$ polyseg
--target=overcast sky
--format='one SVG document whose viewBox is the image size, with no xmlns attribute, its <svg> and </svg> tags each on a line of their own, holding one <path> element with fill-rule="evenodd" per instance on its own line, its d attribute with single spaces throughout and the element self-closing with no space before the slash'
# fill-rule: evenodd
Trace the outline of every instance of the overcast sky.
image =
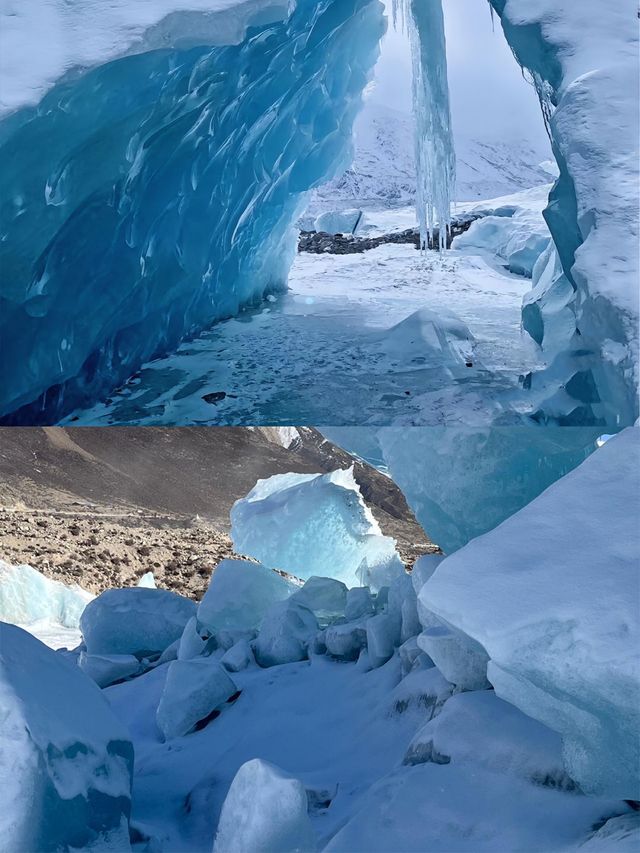
<svg viewBox="0 0 640 853">
<path fill-rule="evenodd" d="M 525 136 L 538 141 L 546 137 L 538 100 L 533 87 L 525 81 L 503 35 L 499 20 L 495 15 L 495 33 L 492 27 L 489 3 L 485 0 L 444 0 L 449 80 L 454 131 L 458 135 L 484 136 L 477 128 L 492 128 L 492 135 L 498 133 L 506 138 Z M 391 0 L 383 0 L 389 12 L 389 29 L 382 46 L 382 56 L 376 71 L 376 84 L 373 99 L 399 109 L 410 110 L 410 56 L 406 35 L 394 31 L 391 19 Z"/>
</svg>

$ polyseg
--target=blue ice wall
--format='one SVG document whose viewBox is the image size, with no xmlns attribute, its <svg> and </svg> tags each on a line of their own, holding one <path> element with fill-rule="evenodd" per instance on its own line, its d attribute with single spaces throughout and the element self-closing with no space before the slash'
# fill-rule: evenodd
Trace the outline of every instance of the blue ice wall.
<svg viewBox="0 0 640 853">
<path fill-rule="evenodd" d="M 525 0 L 488 0 L 501 19 L 504 34 L 519 64 L 530 73 L 539 95 L 559 172 L 544 214 L 555 244 L 555 255 L 548 255 L 533 274 L 534 289 L 525 302 L 522 325 L 541 346 L 548 366 L 526 377 L 525 389 L 531 391 L 536 421 L 567 426 L 594 424 L 613 429 L 633 423 L 638 415 L 638 391 L 637 212 L 638 68 L 636 12 L 630 2 L 617 4 L 596 6 L 587 16 L 573 0 L 532 6 Z"/>
<path fill-rule="evenodd" d="M 73 408 L 105 395 L 150 358 L 173 348 L 182 339 L 285 286 L 296 243 L 291 228 L 306 192 L 334 176 L 349 163 L 353 122 L 378 51 L 385 21 L 380 0 L 299 0 L 287 20 L 250 29 L 242 45 L 153 51 L 108 63 L 50 91 L 37 107 L 13 115 L 0 126 L 0 276 L 0 423 L 52 423 Z"/>
</svg>

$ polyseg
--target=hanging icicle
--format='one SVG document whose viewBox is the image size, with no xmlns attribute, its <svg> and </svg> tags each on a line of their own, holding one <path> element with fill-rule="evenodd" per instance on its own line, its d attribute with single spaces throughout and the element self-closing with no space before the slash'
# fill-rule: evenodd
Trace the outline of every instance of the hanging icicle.
<svg viewBox="0 0 640 853">
<path fill-rule="evenodd" d="M 413 78 L 412 90 L 416 132 L 417 200 L 417 212 L 423 246 L 433 246 L 437 228 L 439 249 L 446 249 L 450 227 L 450 213 L 455 177 L 455 156 L 450 111 L 446 53 L 446 44 L 442 0 L 393 0 L 392 14 L 395 27 L 399 24 L 409 35 L 412 56 Z"/>
</svg>

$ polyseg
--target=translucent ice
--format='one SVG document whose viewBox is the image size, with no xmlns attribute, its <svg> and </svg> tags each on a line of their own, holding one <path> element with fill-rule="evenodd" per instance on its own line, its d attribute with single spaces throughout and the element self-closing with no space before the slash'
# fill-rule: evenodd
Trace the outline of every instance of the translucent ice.
<svg viewBox="0 0 640 853">
<path fill-rule="evenodd" d="M 88 604 L 82 615 L 80 625 L 87 650 L 91 654 L 128 654 L 141 655 L 161 652 L 182 635 L 185 625 L 196 610 L 195 602 L 166 590 L 133 588 L 107 590 Z"/>
<path fill-rule="evenodd" d="M 376 0 L 270 2 L 271 16 L 259 15 L 261 3 L 247 2 L 249 27 L 240 43 L 213 47 L 229 29 L 244 35 L 236 16 L 211 15 L 211 3 L 177 3 L 191 14 L 156 15 L 163 4 L 118 2 L 108 5 L 115 25 L 105 24 L 92 64 L 79 48 L 73 70 L 44 95 L 37 106 L 20 109 L 0 123 L 2 223 L 0 336 L 5 356 L 0 365 L 0 414 L 12 422 L 51 422 L 76 405 L 96 399 L 133 373 L 144 360 L 173 348 L 181 339 L 285 287 L 289 265 L 295 254 L 294 223 L 308 191 L 342 171 L 350 160 L 352 127 L 384 30 L 383 6 Z M 52 44 L 86 42 L 85 29 L 75 33 L 78 18 L 65 6 L 60 37 L 42 32 L 43 51 L 55 52 Z M 89 33 L 110 17 L 99 3 L 76 0 Z M 232 5 L 215 0 L 213 10 Z"/>
<path fill-rule="evenodd" d="M 242 765 L 235 776 L 223 805 L 214 846 L 212 853 L 313 853 L 317 848 L 311 823 L 307 811 L 307 795 L 304 785 L 275 766 L 260 759 L 254 759 Z"/>
<path fill-rule="evenodd" d="M 229 629 L 242 630 L 250 630 L 259 628 L 266 612 L 276 602 L 286 599 L 298 588 L 275 572 L 258 563 L 242 560 L 227 559 L 222 561 L 213 572 L 208 589 L 198 607 L 197 615 L 199 624 L 213 632 Z"/>
<path fill-rule="evenodd" d="M 394 18 L 400 12 L 410 35 L 413 72 L 413 106 L 416 127 L 417 209 L 423 244 L 430 237 L 436 224 L 440 225 L 440 246 L 446 245 L 446 228 L 450 223 L 450 212 L 455 176 L 455 159 L 449 102 L 445 33 L 442 0 L 393 0 Z"/>
<path fill-rule="evenodd" d="M 193 730 L 197 723 L 205 719 L 237 692 L 237 688 L 224 667 L 217 661 L 209 657 L 202 657 L 189 660 L 173 660 L 169 665 L 165 683 L 156 714 L 156 721 L 166 740 L 186 735 Z"/>
<path fill-rule="evenodd" d="M 309 608 L 315 614 L 319 621 L 326 624 L 344 615 L 348 592 L 346 586 L 338 580 L 331 578 L 313 576 L 309 578 L 301 589 L 294 594 L 295 600 Z"/>
<path fill-rule="evenodd" d="M 307 659 L 309 646 L 318 631 L 318 623 L 312 611 L 292 598 L 273 605 L 266 614 L 254 645 L 256 660 L 262 666 L 271 666 Z"/>
<path fill-rule="evenodd" d="M 331 234 L 356 234 L 360 228 L 364 225 L 364 215 L 362 211 L 357 209 L 349 209 L 341 211 L 327 211 L 316 218 L 314 227 L 317 232 L 325 232 Z"/>
<path fill-rule="evenodd" d="M 335 578 L 352 587 L 366 582 L 375 588 L 386 585 L 403 570 L 393 539 L 382 535 L 378 524 L 363 500 L 352 469 L 335 471 L 325 475 L 297 474 L 281 474 L 259 481 L 248 495 L 235 503 L 231 511 L 232 535 L 235 551 L 255 557 L 266 565 L 305 579 L 315 575 Z"/>
<path fill-rule="evenodd" d="M 85 850 L 130 850 L 128 826 L 133 766 L 133 749 L 126 730 L 116 718 L 97 686 L 76 667 L 18 627 L 0 622 L 0 779 L 0 829 L 3 849 L 8 851 Z"/>
<path fill-rule="evenodd" d="M 32 567 L 27 565 L 13 566 L 0 559 L 0 618 L 4 621 L 25 626 L 43 620 L 70 628 L 77 628 L 83 609 L 94 596 L 77 586 L 67 586 L 62 583 L 49 579 Z"/>
<path fill-rule="evenodd" d="M 112 655 L 91 655 L 81 651 L 78 660 L 78 665 L 82 671 L 92 679 L 99 687 L 104 688 L 116 682 L 137 674 L 143 671 L 143 667 L 140 661 L 133 655 L 120 654 Z"/>
<path fill-rule="evenodd" d="M 442 562 L 420 594 L 432 611 L 482 646 L 490 658 L 487 675 L 499 695 L 563 736 L 566 772 L 586 791 L 638 800 L 640 672 L 637 650 L 640 645 L 639 561 L 640 545 L 640 495 L 636 478 L 640 463 L 640 429 L 630 428 L 605 443 L 576 470 L 561 479 L 520 512 Z"/>
</svg>

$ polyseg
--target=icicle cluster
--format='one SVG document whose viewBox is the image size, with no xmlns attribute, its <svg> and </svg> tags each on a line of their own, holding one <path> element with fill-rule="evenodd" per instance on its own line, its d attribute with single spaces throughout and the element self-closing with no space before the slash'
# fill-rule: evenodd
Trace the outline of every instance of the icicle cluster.
<svg viewBox="0 0 640 853">
<path fill-rule="evenodd" d="M 423 245 L 432 245 L 437 224 L 440 249 L 446 248 L 455 175 L 455 156 L 450 112 L 446 54 L 446 46 L 442 0 L 393 0 L 392 12 L 394 25 L 408 32 L 411 46 L 413 73 L 413 109 L 415 117 L 416 137 L 415 141 L 417 174 L 417 211 Z"/>
</svg>

